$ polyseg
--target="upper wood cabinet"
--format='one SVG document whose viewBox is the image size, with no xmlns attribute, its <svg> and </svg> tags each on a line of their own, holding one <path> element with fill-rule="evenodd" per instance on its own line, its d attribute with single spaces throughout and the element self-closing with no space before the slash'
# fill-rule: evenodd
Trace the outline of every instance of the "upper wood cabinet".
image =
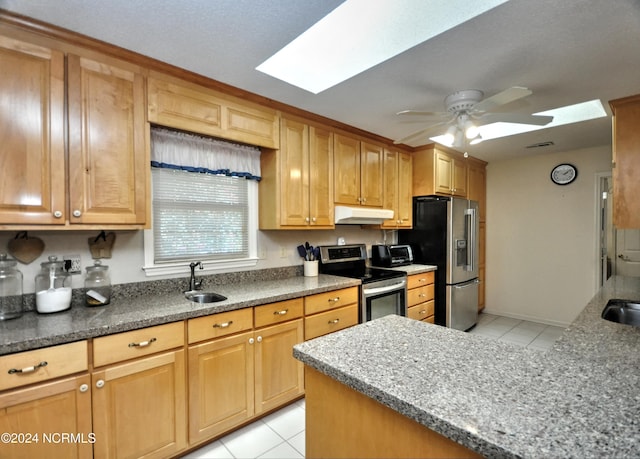
<svg viewBox="0 0 640 459">
<path fill-rule="evenodd" d="M 640 228 L 640 183 L 640 95 L 636 95 L 611 101 L 609 103 L 613 113 L 613 167 L 612 171 L 613 183 L 613 223 L 618 228 L 625 229 Z"/>
<path fill-rule="evenodd" d="M 279 148 L 279 119 L 277 111 L 255 104 L 194 84 L 160 75 L 148 79 L 148 122 L 263 147 L 272 148 Z"/>
<path fill-rule="evenodd" d="M 431 145 L 423 149 L 416 151 L 413 155 L 413 195 L 416 196 L 437 194 L 463 197 L 467 197 L 467 165 L 464 157 L 460 154 L 443 150 L 440 146 Z"/>
<path fill-rule="evenodd" d="M 149 163 L 147 141 L 149 134 L 145 119 L 144 78 L 137 67 L 105 58 L 98 60 L 71 54 L 68 59 L 69 137 L 69 219 L 71 223 L 96 224 L 145 224 L 147 215 L 147 186 Z"/>
<path fill-rule="evenodd" d="M 64 54 L 58 50 L 0 36 L 0 66 L 2 73 L 0 80 L 0 130 L 1 134 L 0 151 L 0 224 L 64 224 L 66 219 L 64 128 Z"/>
<path fill-rule="evenodd" d="M 318 125 L 311 125 L 299 120 L 281 117 L 280 138 L 280 150 L 264 150 L 261 156 L 262 179 L 260 183 L 260 229 L 327 229 L 334 228 L 333 183 L 333 133 L 328 129 Z"/>
<path fill-rule="evenodd" d="M 412 156 L 406 153 L 384 149 L 384 208 L 394 210 L 394 218 L 383 221 L 382 228 L 412 228 Z"/>
<path fill-rule="evenodd" d="M 486 222 L 486 162 L 470 157 L 466 160 L 468 165 L 467 172 L 468 180 L 467 191 L 468 189 L 467 197 L 471 200 L 477 201 L 479 205 L 479 222 Z"/>
<path fill-rule="evenodd" d="M 378 145 L 340 134 L 334 134 L 334 200 L 336 204 L 349 205 L 360 205 L 374 207 L 383 207 L 383 147 Z"/>
</svg>

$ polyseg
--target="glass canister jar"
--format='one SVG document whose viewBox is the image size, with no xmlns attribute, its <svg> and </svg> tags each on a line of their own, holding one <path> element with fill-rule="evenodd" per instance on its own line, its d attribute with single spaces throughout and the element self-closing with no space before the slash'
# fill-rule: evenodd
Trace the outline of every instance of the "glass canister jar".
<svg viewBox="0 0 640 459">
<path fill-rule="evenodd" d="M 20 317 L 23 312 L 23 275 L 16 267 L 17 261 L 7 257 L 7 254 L 1 252 L 0 257 L 0 320 L 6 320 Z"/>
<path fill-rule="evenodd" d="M 93 266 L 86 267 L 85 290 L 85 302 L 87 306 L 102 306 L 110 303 L 111 293 L 111 285 L 108 266 L 102 265 L 100 261 L 96 260 Z"/>
<path fill-rule="evenodd" d="M 37 274 L 35 279 L 36 297 L 36 308 L 39 313 L 49 313 L 61 311 L 68 309 L 71 304 L 72 289 L 71 286 L 71 275 L 64 271 L 64 261 L 58 261 L 57 256 L 49 256 L 47 262 L 41 263 L 41 271 Z"/>
</svg>

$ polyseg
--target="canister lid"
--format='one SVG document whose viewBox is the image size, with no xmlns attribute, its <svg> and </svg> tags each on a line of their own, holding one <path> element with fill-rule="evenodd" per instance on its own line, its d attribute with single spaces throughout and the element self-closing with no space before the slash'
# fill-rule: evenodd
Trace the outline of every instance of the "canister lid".
<svg viewBox="0 0 640 459">
<path fill-rule="evenodd" d="M 47 262 L 42 262 L 41 265 L 42 268 L 50 268 L 52 267 L 62 269 L 64 266 L 64 261 L 57 261 L 57 256 L 49 256 Z"/>
<path fill-rule="evenodd" d="M 87 272 L 100 271 L 105 271 L 109 268 L 108 267 L 107 265 L 102 265 L 100 260 L 95 260 L 93 266 L 89 266 L 85 268 Z"/>
<path fill-rule="evenodd" d="M 9 258 L 8 258 L 6 253 L 0 253 L 0 269 L 5 268 L 9 268 L 14 267 L 17 265 L 17 261 L 13 259 Z"/>
</svg>

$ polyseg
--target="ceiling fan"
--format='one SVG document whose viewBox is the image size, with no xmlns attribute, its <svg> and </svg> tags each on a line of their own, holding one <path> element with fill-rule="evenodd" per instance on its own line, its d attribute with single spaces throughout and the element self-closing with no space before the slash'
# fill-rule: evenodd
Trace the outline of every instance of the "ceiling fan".
<svg viewBox="0 0 640 459">
<path fill-rule="evenodd" d="M 466 141 L 472 145 L 482 142 L 478 127 L 485 125 L 500 122 L 537 125 L 542 126 L 548 124 L 553 120 L 553 116 L 532 115 L 512 113 L 491 113 L 496 108 L 514 101 L 531 95 L 532 91 L 527 88 L 514 86 L 483 100 L 484 93 L 480 90 L 470 89 L 457 91 L 447 96 L 444 101 L 446 112 L 433 112 L 410 110 L 403 110 L 396 114 L 403 116 L 418 116 L 441 120 L 394 142 L 396 144 L 409 142 L 431 134 L 435 134 L 439 131 L 443 132 L 445 137 L 443 143 L 455 147 L 463 147 Z"/>
</svg>

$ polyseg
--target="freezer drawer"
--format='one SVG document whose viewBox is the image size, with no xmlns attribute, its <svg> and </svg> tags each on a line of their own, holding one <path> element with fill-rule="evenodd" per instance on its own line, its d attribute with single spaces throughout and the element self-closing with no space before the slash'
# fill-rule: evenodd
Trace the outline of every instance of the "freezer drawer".
<svg viewBox="0 0 640 459">
<path fill-rule="evenodd" d="M 460 330 L 467 330 L 475 325 L 477 321 L 478 309 L 478 291 L 479 283 L 477 278 L 473 280 L 463 283 L 446 286 L 446 326 L 452 328 Z"/>
</svg>

